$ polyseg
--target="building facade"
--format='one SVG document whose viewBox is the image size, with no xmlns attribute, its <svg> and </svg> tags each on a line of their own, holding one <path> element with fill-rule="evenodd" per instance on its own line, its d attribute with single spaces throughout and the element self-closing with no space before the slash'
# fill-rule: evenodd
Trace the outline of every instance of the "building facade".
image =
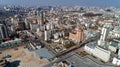
<svg viewBox="0 0 120 67">
<path fill-rule="evenodd" d="M 83 37 L 83 32 L 82 28 L 78 28 L 75 33 L 71 32 L 69 34 L 69 39 L 73 40 L 77 42 L 78 42 L 82 41 Z"/>
<path fill-rule="evenodd" d="M 6 25 L 0 24 L 0 38 L 4 39 L 8 37 L 8 32 L 6 27 L 4 26 Z"/>
</svg>

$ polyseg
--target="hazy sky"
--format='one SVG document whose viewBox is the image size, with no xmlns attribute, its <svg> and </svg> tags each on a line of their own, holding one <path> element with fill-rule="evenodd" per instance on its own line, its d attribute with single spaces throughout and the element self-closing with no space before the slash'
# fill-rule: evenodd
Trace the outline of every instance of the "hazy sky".
<svg viewBox="0 0 120 67">
<path fill-rule="evenodd" d="M 110 6 L 116 7 L 120 7 L 120 0 L 0 0 L 0 5 L 17 5 L 32 6 L 49 6 L 47 5 L 53 6 L 57 6 L 55 5 L 60 6 L 91 6 L 106 7 L 112 7 Z"/>
</svg>

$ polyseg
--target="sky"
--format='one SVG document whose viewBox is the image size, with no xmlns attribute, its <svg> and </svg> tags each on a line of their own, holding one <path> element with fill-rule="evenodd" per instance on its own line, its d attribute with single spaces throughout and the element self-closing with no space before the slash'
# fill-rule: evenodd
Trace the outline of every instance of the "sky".
<svg viewBox="0 0 120 67">
<path fill-rule="evenodd" d="M 0 0 L 0 5 L 14 5 L 29 6 L 89 6 L 104 7 L 116 7 L 120 8 L 120 0 Z"/>
</svg>

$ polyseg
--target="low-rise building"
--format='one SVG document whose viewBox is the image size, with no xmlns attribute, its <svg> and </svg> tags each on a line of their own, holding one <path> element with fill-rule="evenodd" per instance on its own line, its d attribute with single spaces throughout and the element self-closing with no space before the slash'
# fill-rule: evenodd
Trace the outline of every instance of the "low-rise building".
<svg viewBox="0 0 120 67">
<path fill-rule="evenodd" d="M 22 44 L 22 40 L 20 39 L 14 39 L 16 40 L 5 41 L 7 42 L 2 42 L 0 45 L 0 49 L 4 49 L 5 48 L 17 46 Z"/>
<path fill-rule="evenodd" d="M 115 65 L 120 66 L 120 57 L 118 56 L 119 57 L 114 57 L 112 63 Z"/>
<path fill-rule="evenodd" d="M 116 52 L 118 47 L 118 44 L 114 42 L 110 42 L 109 46 L 108 47 L 111 51 Z"/>
<path fill-rule="evenodd" d="M 95 46 L 93 43 L 91 44 L 84 45 L 86 46 L 84 48 L 86 52 L 100 59 L 105 62 L 108 62 L 109 61 L 111 52 L 98 46 Z"/>
</svg>

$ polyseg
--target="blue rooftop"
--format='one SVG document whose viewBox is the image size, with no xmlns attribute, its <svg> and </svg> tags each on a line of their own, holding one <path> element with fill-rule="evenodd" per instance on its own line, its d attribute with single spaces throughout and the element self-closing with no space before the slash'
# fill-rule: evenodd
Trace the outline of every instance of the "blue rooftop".
<svg viewBox="0 0 120 67">
<path fill-rule="evenodd" d="M 42 57 L 45 58 L 50 59 L 54 57 L 54 54 L 51 52 L 47 50 L 49 49 L 45 48 L 41 48 L 41 49 L 34 51 L 40 56 L 38 57 Z"/>
</svg>

